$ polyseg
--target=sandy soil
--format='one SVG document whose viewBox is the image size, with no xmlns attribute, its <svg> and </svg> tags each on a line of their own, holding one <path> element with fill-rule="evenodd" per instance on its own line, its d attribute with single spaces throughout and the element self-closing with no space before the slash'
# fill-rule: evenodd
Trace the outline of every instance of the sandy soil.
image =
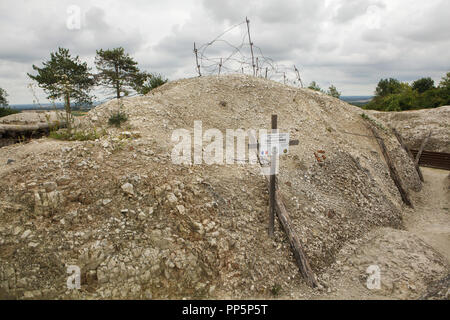
<svg viewBox="0 0 450 320">
<path fill-rule="evenodd" d="M 445 170 L 426 168 L 421 168 L 424 175 L 425 182 L 423 191 L 416 194 L 415 201 L 416 206 L 415 210 L 406 211 L 404 215 L 404 221 L 408 231 L 416 235 L 440 253 L 450 262 L 450 191 L 448 188 L 449 172 Z"/>
<path fill-rule="evenodd" d="M 320 299 L 448 299 L 450 286 L 449 268 L 450 260 L 450 228 L 449 209 L 450 205 L 449 176 L 448 171 L 428 168 L 422 168 L 425 181 L 422 192 L 413 194 L 414 209 L 404 209 L 403 213 L 406 230 L 402 231 L 389 228 L 381 228 L 373 231 L 359 242 L 345 247 L 338 258 L 343 260 L 331 267 L 326 274 L 330 279 L 328 292 L 314 297 Z M 381 289 L 369 290 L 366 286 L 366 267 L 370 264 L 380 264 L 381 270 Z M 436 281 L 430 281 L 428 277 L 420 277 L 421 270 L 428 274 L 438 273 L 447 275 Z M 290 295 L 301 297 L 297 292 Z M 440 265 L 444 261 L 444 269 Z M 439 259 L 440 263 L 436 264 Z"/>
</svg>

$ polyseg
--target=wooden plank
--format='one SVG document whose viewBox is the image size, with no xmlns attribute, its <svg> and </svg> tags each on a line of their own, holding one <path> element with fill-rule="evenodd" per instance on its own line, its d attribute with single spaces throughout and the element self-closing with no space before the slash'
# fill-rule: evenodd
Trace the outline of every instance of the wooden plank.
<svg viewBox="0 0 450 320">
<path fill-rule="evenodd" d="M 407 153 L 413 162 L 415 166 L 415 168 L 418 174 L 421 181 L 424 182 L 424 178 L 419 165 L 416 163 L 413 155 L 411 151 L 407 145 L 404 142 L 403 138 L 400 134 L 395 128 L 391 128 L 398 141 L 402 147 Z"/>
<path fill-rule="evenodd" d="M 300 272 L 308 285 L 312 287 L 317 287 L 318 283 L 314 274 L 309 264 L 309 262 L 302 245 L 299 239 L 296 235 L 295 231 L 290 220 L 289 215 L 284 205 L 284 202 L 281 193 L 278 188 L 275 193 L 276 212 L 280 222 L 288 238 L 290 244 L 293 251 L 294 257 L 296 261 L 299 268 Z"/>
<path fill-rule="evenodd" d="M 428 141 L 431 136 L 431 130 L 428 135 L 423 141 L 420 147 L 416 156 L 415 163 L 417 165 L 419 164 L 419 160 L 424 149 L 424 148 Z"/>
<path fill-rule="evenodd" d="M 400 194 L 403 202 L 407 205 L 413 208 L 413 205 L 411 201 L 408 193 L 402 185 L 401 180 L 397 171 L 388 153 L 387 149 L 383 140 L 379 135 L 374 126 L 367 121 L 365 121 L 366 124 L 371 131 L 379 145 L 381 150 L 389 169 L 390 175 Z"/>
<path fill-rule="evenodd" d="M 275 211 L 276 211 L 275 206 L 275 190 L 276 176 L 275 172 L 276 168 L 277 155 L 272 151 L 271 164 L 271 171 L 269 189 L 270 204 L 269 209 L 270 207 L 269 214 L 269 223 L 268 232 L 270 237 L 273 237 L 274 233 L 274 229 Z M 271 123 L 272 133 L 275 133 L 277 130 L 277 114 L 273 114 L 271 119 Z"/>
<path fill-rule="evenodd" d="M 275 186 L 274 198 L 274 202 L 275 212 L 278 218 L 283 229 L 287 236 L 295 259 L 300 272 L 305 281 L 309 286 L 313 287 L 317 287 L 318 283 L 314 274 L 311 268 L 307 257 L 300 240 L 296 235 L 295 231 L 293 227 L 288 213 L 285 207 L 283 199 L 277 183 L 276 175 L 269 176 L 265 175 L 267 180 L 269 189 L 270 191 L 271 185 Z M 261 164 L 259 153 L 259 149 L 256 150 L 257 156 L 260 166 Z M 271 176 L 275 177 L 275 181 L 271 183 Z"/>
<path fill-rule="evenodd" d="M 450 170 L 450 154 L 448 153 L 437 152 L 423 151 L 420 157 L 419 161 L 419 165 L 421 166 L 434 168 L 446 170 Z M 417 155 L 418 154 L 418 150 L 411 150 L 411 151 L 413 155 Z"/>
</svg>

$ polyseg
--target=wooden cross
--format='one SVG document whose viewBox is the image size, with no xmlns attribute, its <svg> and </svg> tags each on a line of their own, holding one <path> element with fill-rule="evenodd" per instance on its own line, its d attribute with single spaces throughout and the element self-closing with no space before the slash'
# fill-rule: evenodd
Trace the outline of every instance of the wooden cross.
<svg viewBox="0 0 450 320">
<path fill-rule="evenodd" d="M 273 237 L 274 231 L 274 223 L 276 206 L 275 205 L 276 177 L 276 170 L 277 160 L 278 156 L 276 152 L 272 152 L 271 159 L 270 179 L 269 188 L 269 208 L 270 206 L 269 215 L 269 225 L 268 230 L 269 236 Z M 272 115 L 272 133 L 277 133 L 278 126 L 277 123 L 277 115 Z M 258 155 L 259 160 L 259 155 L 260 143 L 258 142 L 255 144 L 249 144 L 249 148 L 257 149 Z M 299 144 L 299 140 L 289 140 L 289 146 L 294 146 Z"/>
</svg>

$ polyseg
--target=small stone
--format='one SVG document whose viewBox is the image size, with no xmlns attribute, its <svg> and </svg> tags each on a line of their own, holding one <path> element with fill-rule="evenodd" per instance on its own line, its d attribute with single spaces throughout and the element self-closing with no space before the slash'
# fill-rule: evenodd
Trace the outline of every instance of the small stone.
<svg viewBox="0 0 450 320">
<path fill-rule="evenodd" d="M 23 230 L 20 226 L 16 226 L 13 231 L 13 235 L 16 236 Z"/>
<path fill-rule="evenodd" d="M 110 199 L 103 199 L 102 202 L 103 205 L 105 206 L 109 204 L 109 203 L 113 201 Z"/>
<path fill-rule="evenodd" d="M 27 230 L 22 234 L 21 238 L 24 239 L 28 237 L 31 233 L 33 231 L 29 230 Z"/>
<path fill-rule="evenodd" d="M 121 189 L 126 193 L 130 195 L 134 195 L 134 189 L 133 185 L 129 183 L 125 183 L 125 184 L 121 186 Z"/>
<path fill-rule="evenodd" d="M 32 242 L 31 242 L 27 245 L 30 247 L 34 248 L 38 246 L 38 243 Z"/>
<path fill-rule="evenodd" d="M 43 186 L 46 191 L 47 192 L 51 192 L 55 190 L 56 190 L 57 186 L 58 185 L 54 182 L 45 182 L 43 185 Z"/>
<path fill-rule="evenodd" d="M 171 203 L 176 203 L 178 200 L 176 196 L 172 193 L 169 193 L 167 196 L 168 201 Z"/>
<path fill-rule="evenodd" d="M 185 210 L 186 211 L 184 206 L 182 205 L 177 205 L 176 207 L 180 214 L 183 215 L 185 214 Z"/>
<path fill-rule="evenodd" d="M 152 293 L 148 288 L 145 292 L 145 298 L 151 300 L 152 298 Z"/>
<path fill-rule="evenodd" d="M 69 177 L 64 175 L 65 176 L 60 176 L 62 177 L 57 178 L 56 182 L 58 186 L 62 186 L 67 185 L 70 183 L 70 179 Z"/>
<path fill-rule="evenodd" d="M 8 165 L 16 161 L 13 159 L 8 159 L 6 164 Z"/>
</svg>

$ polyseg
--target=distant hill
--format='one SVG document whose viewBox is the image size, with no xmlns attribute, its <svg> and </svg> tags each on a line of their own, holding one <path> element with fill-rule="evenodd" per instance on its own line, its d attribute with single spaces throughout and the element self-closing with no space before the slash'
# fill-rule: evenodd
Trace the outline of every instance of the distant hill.
<svg viewBox="0 0 450 320">
<path fill-rule="evenodd" d="M 340 99 L 350 104 L 358 106 L 362 106 L 366 104 L 371 100 L 372 100 L 373 96 L 341 96 Z"/>
</svg>

